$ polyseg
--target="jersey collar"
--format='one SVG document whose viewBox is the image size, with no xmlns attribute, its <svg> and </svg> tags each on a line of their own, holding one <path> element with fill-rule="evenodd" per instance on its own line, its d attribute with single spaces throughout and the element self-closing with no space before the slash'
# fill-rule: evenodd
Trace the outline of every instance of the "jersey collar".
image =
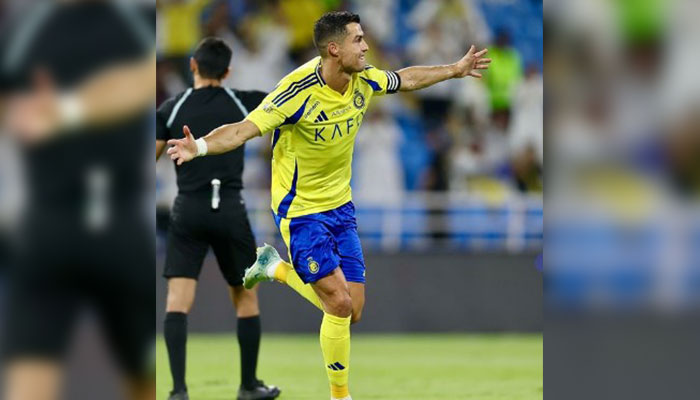
<svg viewBox="0 0 700 400">
<path fill-rule="evenodd" d="M 320 60 L 317 66 L 316 65 L 315 73 L 319 81 L 321 87 L 325 86 L 325 81 L 322 76 L 321 71 L 321 63 Z"/>
</svg>

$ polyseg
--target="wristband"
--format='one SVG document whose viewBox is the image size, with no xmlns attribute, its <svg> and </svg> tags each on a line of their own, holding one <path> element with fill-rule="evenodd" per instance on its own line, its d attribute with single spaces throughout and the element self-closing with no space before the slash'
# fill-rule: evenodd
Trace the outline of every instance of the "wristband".
<svg viewBox="0 0 700 400">
<path fill-rule="evenodd" d="M 200 138 L 195 140 L 195 142 L 197 146 L 197 152 L 196 157 L 198 157 L 203 156 L 207 154 L 208 148 L 207 144 L 204 138 Z"/>
<path fill-rule="evenodd" d="M 60 125 L 65 128 L 74 128 L 82 124 L 84 117 L 84 108 L 79 98 L 74 94 L 64 94 L 58 97 L 58 109 L 60 121 Z"/>
</svg>

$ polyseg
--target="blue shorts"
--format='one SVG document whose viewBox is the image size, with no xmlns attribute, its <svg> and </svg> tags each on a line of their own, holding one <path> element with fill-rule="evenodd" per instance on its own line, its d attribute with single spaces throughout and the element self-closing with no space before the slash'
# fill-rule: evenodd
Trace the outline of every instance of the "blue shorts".
<svg viewBox="0 0 700 400">
<path fill-rule="evenodd" d="M 354 282 L 365 283 L 365 264 L 357 229 L 354 204 L 349 202 L 335 209 L 319 213 L 292 218 L 284 218 L 274 215 L 275 221 L 286 244 L 290 254 L 290 259 L 299 277 L 306 283 L 313 283 L 330 274 L 335 268 L 340 267 L 348 282 Z"/>
</svg>

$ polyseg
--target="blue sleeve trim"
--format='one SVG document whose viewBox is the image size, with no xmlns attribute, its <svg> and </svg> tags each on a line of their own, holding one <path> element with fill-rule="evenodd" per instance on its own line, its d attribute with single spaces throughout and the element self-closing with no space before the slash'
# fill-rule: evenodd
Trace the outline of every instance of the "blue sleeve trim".
<svg viewBox="0 0 700 400">
<path fill-rule="evenodd" d="M 382 89 L 378 82 L 362 77 L 360 78 L 362 79 L 368 83 L 372 88 L 375 91 L 381 91 Z"/>
<path fill-rule="evenodd" d="M 304 112 L 306 105 L 310 99 L 311 95 L 309 95 L 301 106 L 294 114 L 289 117 L 287 117 L 283 123 L 279 126 L 290 124 L 294 124 L 298 122 L 301 118 Z"/>
</svg>

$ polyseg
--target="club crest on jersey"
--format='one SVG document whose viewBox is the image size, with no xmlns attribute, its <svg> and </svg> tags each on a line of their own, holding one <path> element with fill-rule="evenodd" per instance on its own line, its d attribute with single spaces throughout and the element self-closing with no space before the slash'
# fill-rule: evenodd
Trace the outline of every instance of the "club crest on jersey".
<svg viewBox="0 0 700 400">
<path fill-rule="evenodd" d="M 365 99 L 363 95 L 363 94 L 356 90 L 353 96 L 353 105 L 359 110 L 360 110 L 364 107 L 365 103 Z"/>
<path fill-rule="evenodd" d="M 319 264 L 311 257 L 309 257 L 307 258 L 309 271 L 314 274 L 316 274 L 319 270 Z"/>
</svg>

